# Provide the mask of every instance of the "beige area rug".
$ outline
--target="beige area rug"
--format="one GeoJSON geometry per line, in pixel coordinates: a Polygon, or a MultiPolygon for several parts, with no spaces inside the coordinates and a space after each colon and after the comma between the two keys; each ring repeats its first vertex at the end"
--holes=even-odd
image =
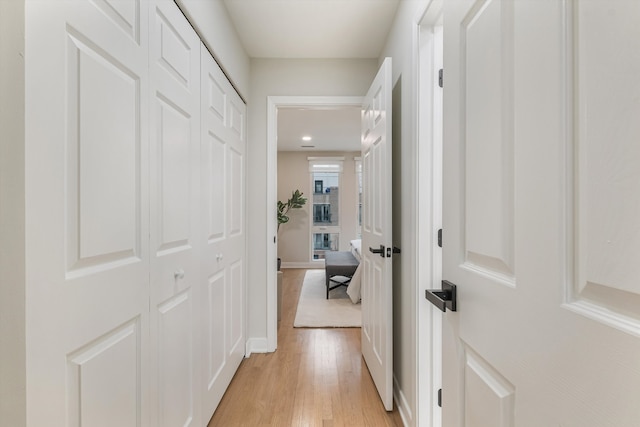
{"type": "Polygon", "coordinates": [[[330,291],[329,299],[326,299],[325,270],[308,270],[305,275],[293,327],[361,327],[361,304],[353,304],[346,292],[347,287],[343,286],[330,291]]]}

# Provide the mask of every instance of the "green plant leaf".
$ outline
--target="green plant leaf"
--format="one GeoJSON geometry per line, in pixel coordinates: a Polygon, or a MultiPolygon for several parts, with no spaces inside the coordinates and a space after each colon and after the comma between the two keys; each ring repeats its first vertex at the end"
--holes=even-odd
{"type": "Polygon", "coordinates": [[[286,215],[290,209],[297,209],[301,208],[306,204],[307,200],[303,195],[303,193],[296,189],[296,190],[292,192],[292,196],[286,202],[278,201],[277,207],[278,219],[278,225],[289,222],[289,217],[286,215]]]}

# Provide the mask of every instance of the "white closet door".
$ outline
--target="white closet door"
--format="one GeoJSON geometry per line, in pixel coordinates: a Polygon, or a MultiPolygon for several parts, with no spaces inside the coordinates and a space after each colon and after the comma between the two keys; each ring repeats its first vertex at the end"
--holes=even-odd
{"type": "Polygon", "coordinates": [[[150,108],[150,244],[151,290],[150,294],[151,394],[151,424],[158,427],[201,426],[199,393],[201,373],[198,333],[200,320],[199,247],[198,243],[200,182],[200,43],[197,35],[172,0],[156,0],[150,4],[150,50],[149,54],[151,103],[150,108]]]}
{"type": "Polygon", "coordinates": [[[149,399],[146,385],[149,379],[148,312],[148,134],[148,33],[146,3],[106,0],[86,1],[26,1],[26,157],[27,393],[28,426],[108,426],[133,427],[149,425],[146,415],[149,399]]]}
{"type": "Polygon", "coordinates": [[[245,334],[245,249],[246,245],[245,210],[245,147],[246,107],[207,50],[202,46],[202,131],[201,135],[202,201],[201,205],[203,224],[201,239],[203,246],[202,265],[202,285],[205,290],[201,303],[204,319],[204,333],[202,337],[205,364],[203,413],[207,416],[212,415],[244,356],[245,334]]]}

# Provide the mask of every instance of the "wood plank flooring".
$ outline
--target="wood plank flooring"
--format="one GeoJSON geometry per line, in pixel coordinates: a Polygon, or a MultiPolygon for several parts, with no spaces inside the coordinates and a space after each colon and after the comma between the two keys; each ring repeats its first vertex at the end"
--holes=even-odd
{"type": "Polygon", "coordinates": [[[360,352],[360,328],[305,329],[292,327],[305,269],[285,269],[283,273],[283,291],[282,316],[278,331],[278,350],[269,354],[254,354],[243,361],[210,422],[208,427],[219,426],[310,426],[336,427],[371,426],[384,426],[399,427],[403,426],[401,418],[396,409],[388,414],[384,409],[360,352]]]}

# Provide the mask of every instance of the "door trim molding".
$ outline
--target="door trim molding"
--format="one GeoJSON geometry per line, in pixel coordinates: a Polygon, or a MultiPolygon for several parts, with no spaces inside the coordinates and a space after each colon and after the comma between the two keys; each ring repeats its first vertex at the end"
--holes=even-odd
{"type": "MultiPolygon", "coordinates": [[[[440,331],[442,314],[424,299],[424,289],[441,274],[441,254],[433,253],[437,240],[436,229],[442,226],[442,215],[436,215],[436,209],[442,208],[442,191],[436,191],[436,174],[442,173],[442,164],[436,166],[434,156],[433,108],[427,108],[433,105],[435,99],[434,92],[424,87],[424,81],[434,81],[438,77],[433,73],[435,57],[433,43],[429,46],[423,46],[424,41],[421,37],[424,31],[437,27],[442,14],[443,0],[429,0],[417,13],[411,30],[412,48],[412,65],[414,72],[414,93],[412,101],[416,112],[415,126],[416,138],[415,169],[416,173],[415,200],[416,224],[418,240],[416,244],[416,259],[426,261],[416,263],[416,357],[415,361],[416,377],[415,425],[419,427],[441,427],[441,410],[437,404],[437,389],[441,387],[441,370],[442,336],[440,331]],[[440,267],[437,271],[436,263],[440,263],[440,267]]],[[[442,177],[438,185],[442,185],[442,177]]]]}
{"type": "Polygon", "coordinates": [[[276,216],[277,198],[277,108],[282,107],[312,107],[361,106],[364,98],[360,96],[267,96],[267,219],[266,236],[267,272],[267,352],[274,352],[277,347],[277,288],[276,275],[277,267],[276,263],[277,255],[277,220],[276,216]]]}

